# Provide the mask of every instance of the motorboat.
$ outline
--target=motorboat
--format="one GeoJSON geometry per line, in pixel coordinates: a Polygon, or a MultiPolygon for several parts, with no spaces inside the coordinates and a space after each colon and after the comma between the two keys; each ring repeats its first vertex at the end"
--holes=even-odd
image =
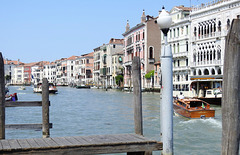
{"type": "Polygon", "coordinates": [[[173,106],[174,110],[175,113],[188,118],[194,118],[198,119],[199,118],[203,119],[208,118],[214,118],[215,116],[215,110],[211,108],[210,109],[210,104],[202,100],[198,99],[188,98],[190,99],[184,98],[186,99],[178,99],[174,100],[173,106]]]}
{"type": "MultiPolygon", "coordinates": [[[[37,83],[39,84],[35,84],[33,89],[34,93],[42,93],[42,83],[37,83]]],[[[54,83],[49,83],[49,93],[51,93],[56,94],[54,93],[58,92],[58,90],[56,86],[57,85],[52,84],[54,83]]]]}

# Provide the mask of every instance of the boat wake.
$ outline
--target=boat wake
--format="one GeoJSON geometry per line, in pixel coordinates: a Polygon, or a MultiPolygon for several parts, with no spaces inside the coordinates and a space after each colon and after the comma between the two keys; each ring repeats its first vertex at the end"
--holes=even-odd
{"type": "Polygon", "coordinates": [[[183,121],[178,122],[181,124],[197,124],[195,123],[199,124],[199,123],[203,124],[210,125],[214,126],[218,128],[222,128],[222,122],[213,118],[208,118],[210,119],[190,119],[183,121]]]}

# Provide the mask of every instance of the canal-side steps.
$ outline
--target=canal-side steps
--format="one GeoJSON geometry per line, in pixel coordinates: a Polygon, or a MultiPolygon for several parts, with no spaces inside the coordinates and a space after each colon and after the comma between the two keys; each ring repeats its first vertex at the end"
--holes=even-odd
{"type": "Polygon", "coordinates": [[[20,139],[0,140],[0,153],[3,154],[61,154],[68,155],[78,154],[85,155],[92,154],[123,153],[128,152],[129,155],[131,152],[135,152],[135,154],[143,154],[147,152],[151,153],[153,151],[162,150],[162,143],[157,141],[151,140],[140,135],[134,134],[118,134],[116,135],[107,135],[85,136],[64,137],[44,138],[24,139],[20,139]]]}

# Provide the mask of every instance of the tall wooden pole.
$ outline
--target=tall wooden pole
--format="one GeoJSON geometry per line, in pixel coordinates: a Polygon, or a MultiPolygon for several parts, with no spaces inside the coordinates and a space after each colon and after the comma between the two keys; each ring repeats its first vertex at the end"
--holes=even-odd
{"type": "Polygon", "coordinates": [[[234,19],[226,39],[225,57],[224,62],[224,68],[223,87],[222,110],[222,155],[238,155],[239,153],[240,128],[240,72],[240,19],[234,19]]]}
{"type": "Polygon", "coordinates": [[[42,128],[43,139],[44,138],[48,138],[50,136],[49,119],[49,103],[50,105],[49,98],[49,84],[47,78],[43,78],[42,91],[42,125],[43,123],[42,128]]]}
{"type": "Polygon", "coordinates": [[[140,62],[140,58],[138,57],[134,57],[132,67],[133,86],[134,104],[134,113],[135,129],[135,133],[141,135],[143,135],[143,131],[142,114],[142,98],[141,85],[141,81],[140,62]]]}
{"type": "Polygon", "coordinates": [[[4,64],[2,54],[0,51],[0,139],[5,139],[5,84],[4,69],[4,64]]]}

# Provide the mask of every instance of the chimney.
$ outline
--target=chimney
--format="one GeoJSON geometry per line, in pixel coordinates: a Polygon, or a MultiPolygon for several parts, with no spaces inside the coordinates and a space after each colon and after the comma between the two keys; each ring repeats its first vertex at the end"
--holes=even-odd
{"type": "Polygon", "coordinates": [[[129,21],[127,19],[126,31],[124,32],[126,32],[130,30],[129,21]]]}
{"type": "Polygon", "coordinates": [[[146,18],[145,14],[145,10],[143,10],[143,13],[141,17],[141,23],[145,22],[146,18]]]}
{"type": "Polygon", "coordinates": [[[17,65],[19,65],[19,63],[20,59],[17,60],[17,65]]]}

